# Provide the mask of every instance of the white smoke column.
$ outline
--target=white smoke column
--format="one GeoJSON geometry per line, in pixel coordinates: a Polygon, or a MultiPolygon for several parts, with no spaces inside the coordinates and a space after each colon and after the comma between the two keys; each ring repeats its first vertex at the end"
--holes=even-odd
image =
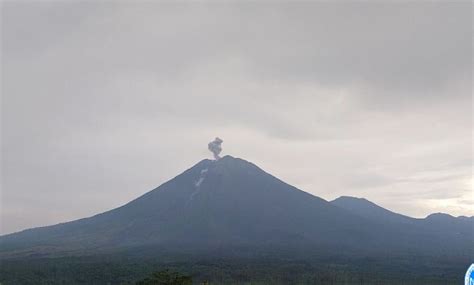
{"type": "Polygon", "coordinates": [[[213,141],[208,144],[208,149],[213,153],[215,160],[221,159],[219,155],[222,150],[221,143],[222,145],[223,140],[218,137],[216,137],[214,141],[213,141]]]}

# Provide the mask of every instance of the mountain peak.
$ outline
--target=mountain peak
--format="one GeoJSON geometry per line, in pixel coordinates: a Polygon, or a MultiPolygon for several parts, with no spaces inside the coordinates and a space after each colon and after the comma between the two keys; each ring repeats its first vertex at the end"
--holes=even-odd
{"type": "Polygon", "coordinates": [[[366,203],[373,204],[373,203],[364,198],[355,197],[351,196],[341,196],[331,201],[334,202],[343,202],[341,201],[347,202],[362,203],[366,203]]]}
{"type": "Polygon", "coordinates": [[[447,220],[457,219],[453,216],[445,213],[440,213],[434,213],[427,216],[426,219],[437,220],[442,220],[449,221],[447,220]]]}
{"type": "Polygon", "coordinates": [[[226,174],[233,175],[238,173],[242,173],[249,174],[258,172],[263,173],[265,172],[254,164],[246,160],[228,155],[227,155],[217,160],[204,160],[194,166],[193,168],[197,168],[201,171],[204,171],[209,174],[226,174]]]}
{"type": "Polygon", "coordinates": [[[347,196],[342,196],[330,202],[333,203],[332,204],[356,214],[360,216],[374,220],[378,220],[402,222],[406,222],[411,219],[406,216],[398,214],[379,206],[376,204],[364,198],[360,198],[347,196]]]}
{"type": "Polygon", "coordinates": [[[361,198],[349,196],[341,196],[331,201],[331,203],[344,208],[350,208],[350,209],[362,207],[378,208],[382,208],[381,207],[370,201],[364,198],[361,198]]]}
{"type": "Polygon", "coordinates": [[[199,173],[201,170],[210,168],[214,169],[218,168],[241,167],[248,166],[252,167],[256,167],[255,165],[243,159],[234,157],[230,155],[227,155],[217,160],[209,159],[207,159],[207,158],[200,161],[190,168],[188,171],[196,171],[199,173]]]}
{"type": "Polygon", "coordinates": [[[253,164],[243,159],[231,156],[232,155],[227,155],[217,160],[211,159],[204,159],[198,162],[195,166],[206,166],[210,164],[234,164],[238,163],[243,164],[253,164]]]}
{"type": "MultiPolygon", "coordinates": [[[[120,251],[137,247],[174,252],[210,252],[227,248],[229,253],[245,247],[257,252],[264,246],[272,251],[290,252],[297,249],[320,247],[324,248],[375,249],[375,244],[381,251],[390,248],[406,248],[414,244],[426,244],[438,249],[436,242],[432,243],[432,235],[426,235],[424,231],[433,228],[438,229],[441,223],[433,222],[424,227],[422,236],[413,226],[413,219],[391,212],[365,199],[345,196],[329,202],[298,189],[271,175],[249,161],[227,155],[217,160],[203,159],[195,165],[172,179],[123,206],[92,217],[52,226],[35,229],[0,237],[0,257],[25,252],[42,252],[46,247],[51,249],[48,254],[60,255],[74,252],[88,254],[102,248],[106,251],[120,251]],[[395,236],[403,232],[408,243],[400,244],[395,236]],[[421,243],[417,237],[424,239],[421,243]]],[[[458,230],[459,226],[455,223],[448,223],[454,225],[447,231],[438,231],[434,233],[461,232],[463,240],[450,243],[451,248],[464,250],[472,239],[472,232],[458,230]]],[[[437,239],[443,241],[444,235],[437,239]]],[[[463,224],[461,229],[468,228],[463,224]]]]}
{"type": "Polygon", "coordinates": [[[226,155],[218,160],[214,160],[215,163],[218,164],[240,164],[245,165],[243,164],[249,165],[253,165],[252,163],[246,160],[240,158],[234,157],[230,155],[226,155]]]}

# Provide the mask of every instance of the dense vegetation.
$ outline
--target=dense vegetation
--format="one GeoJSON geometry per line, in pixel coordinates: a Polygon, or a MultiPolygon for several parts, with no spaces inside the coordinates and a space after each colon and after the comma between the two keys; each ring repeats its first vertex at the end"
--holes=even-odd
{"type": "Polygon", "coordinates": [[[192,277],[190,276],[184,275],[178,272],[172,272],[168,270],[163,270],[161,271],[155,272],[150,276],[144,279],[137,282],[136,285],[192,285],[192,277]]]}
{"type": "Polygon", "coordinates": [[[454,262],[450,260],[423,260],[410,258],[394,260],[384,260],[369,258],[361,258],[357,260],[287,260],[265,259],[256,260],[234,259],[209,260],[163,263],[153,259],[149,260],[111,257],[93,258],[79,257],[67,258],[18,260],[3,261],[0,265],[0,281],[2,285],[17,284],[152,284],[348,284],[418,284],[461,284],[464,272],[469,262],[454,262]],[[173,278],[179,283],[158,283],[164,278],[173,278]],[[162,270],[171,270],[167,275],[162,270]]]}

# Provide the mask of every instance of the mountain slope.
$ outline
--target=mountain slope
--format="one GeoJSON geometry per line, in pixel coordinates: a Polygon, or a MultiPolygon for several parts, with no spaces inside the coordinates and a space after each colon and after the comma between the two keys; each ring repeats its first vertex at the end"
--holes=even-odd
{"type": "MultiPolygon", "coordinates": [[[[463,244],[466,253],[472,254],[474,246],[474,217],[454,217],[450,215],[441,213],[432,214],[423,219],[416,219],[393,212],[379,206],[363,198],[359,198],[343,196],[331,201],[331,203],[358,216],[366,218],[374,222],[388,225],[393,229],[405,235],[411,233],[417,236],[428,235],[447,243],[456,243],[463,244]]],[[[421,237],[417,240],[423,240],[421,237]]]]}
{"type": "Polygon", "coordinates": [[[227,156],[217,161],[204,160],[155,189],[119,208],[88,218],[52,226],[32,229],[0,237],[0,255],[5,258],[15,256],[41,256],[94,254],[100,252],[115,252],[126,249],[141,248],[164,248],[171,252],[183,251],[194,252],[230,251],[246,247],[251,252],[268,248],[270,252],[291,252],[323,249],[337,253],[353,251],[364,252],[417,252],[432,253],[433,251],[455,253],[463,252],[471,239],[469,233],[456,236],[427,232],[412,225],[394,225],[359,215],[302,191],[270,175],[253,164],[241,159],[227,156]]]}
{"type": "Polygon", "coordinates": [[[414,222],[414,219],[388,210],[379,206],[374,203],[363,198],[358,198],[346,196],[342,196],[330,202],[333,203],[332,204],[356,214],[363,217],[381,222],[394,223],[407,223],[409,224],[414,222]]]}
{"type": "Polygon", "coordinates": [[[325,201],[293,187],[266,173],[254,165],[243,160],[227,156],[218,161],[204,160],[182,174],[120,208],[89,218],[48,227],[33,229],[10,235],[1,238],[2,245],[12,248],[33,247],[60,250],[63,245],[69,249],[141,246],[148,244],[155,245],[205,247],[270,244],[290,245],[298,243],[331,243],[336,231],[342,237],[340,243],[350,242],[349,235],[362,236],[369,233],[369,228],[362,230],[359,221],[325,201]]]}

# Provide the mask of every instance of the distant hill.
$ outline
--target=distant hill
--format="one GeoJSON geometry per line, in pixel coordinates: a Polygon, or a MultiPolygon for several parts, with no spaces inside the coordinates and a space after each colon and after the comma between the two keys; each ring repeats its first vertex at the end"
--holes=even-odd
{"type": "Polygon", "coordinates": [[[343,196],[331,201],[332,204],[349,211],[362,217],[364,217],[374,221],[392,223],[404,223],[409,224],[413,223],[415,219],[399,214],[390,211],[379,206],[374,203],[367,200],[363,198],[359,198],[343,196]]]}
{"type": "Polygon", "coordinates": [[[426,255],[454,255],[473,256],[473,219],[452,218],[460,225],[446,217],[429,217],[425,220],[414,219],[388,211],[364,199],[342,197],[329,202],[300,190],[272,176],[250,162],[228,155],[217,161],[204,160],[164,184],[123,206],[92,217],[52,226],[31,229],[0,237],[0,258],[86,255],[134,250],[138,254],[149,254],[162,249],[169,253],[201,253],[217,255],[236,254],[251,256],[255,254],[280,253],[288,255],[325,253],[332,254],[389,254],[418,253],[426,255]]]}
{"type": "Polygon", "coordinates": [[[467,238],[468,245],[471,249],[474,245],[474,217],[454,217],[448,214],[440,213],[431,214],[424,219],[419,219],[413,218],[396,213],[383,208],[363,198],[359,198],[343,196],[331,201],[332,204],[349,211],[359,216],[364,217],[372,221],[389,225],[402,231],[409,229],[413,231],[418,231],[430,234],[435,237],[441,237],[445,238],[450,237],[449,241],[452,242],[465,237],[467,238]],[[471,238],[470,243],[468,238],[471,238]]]}

